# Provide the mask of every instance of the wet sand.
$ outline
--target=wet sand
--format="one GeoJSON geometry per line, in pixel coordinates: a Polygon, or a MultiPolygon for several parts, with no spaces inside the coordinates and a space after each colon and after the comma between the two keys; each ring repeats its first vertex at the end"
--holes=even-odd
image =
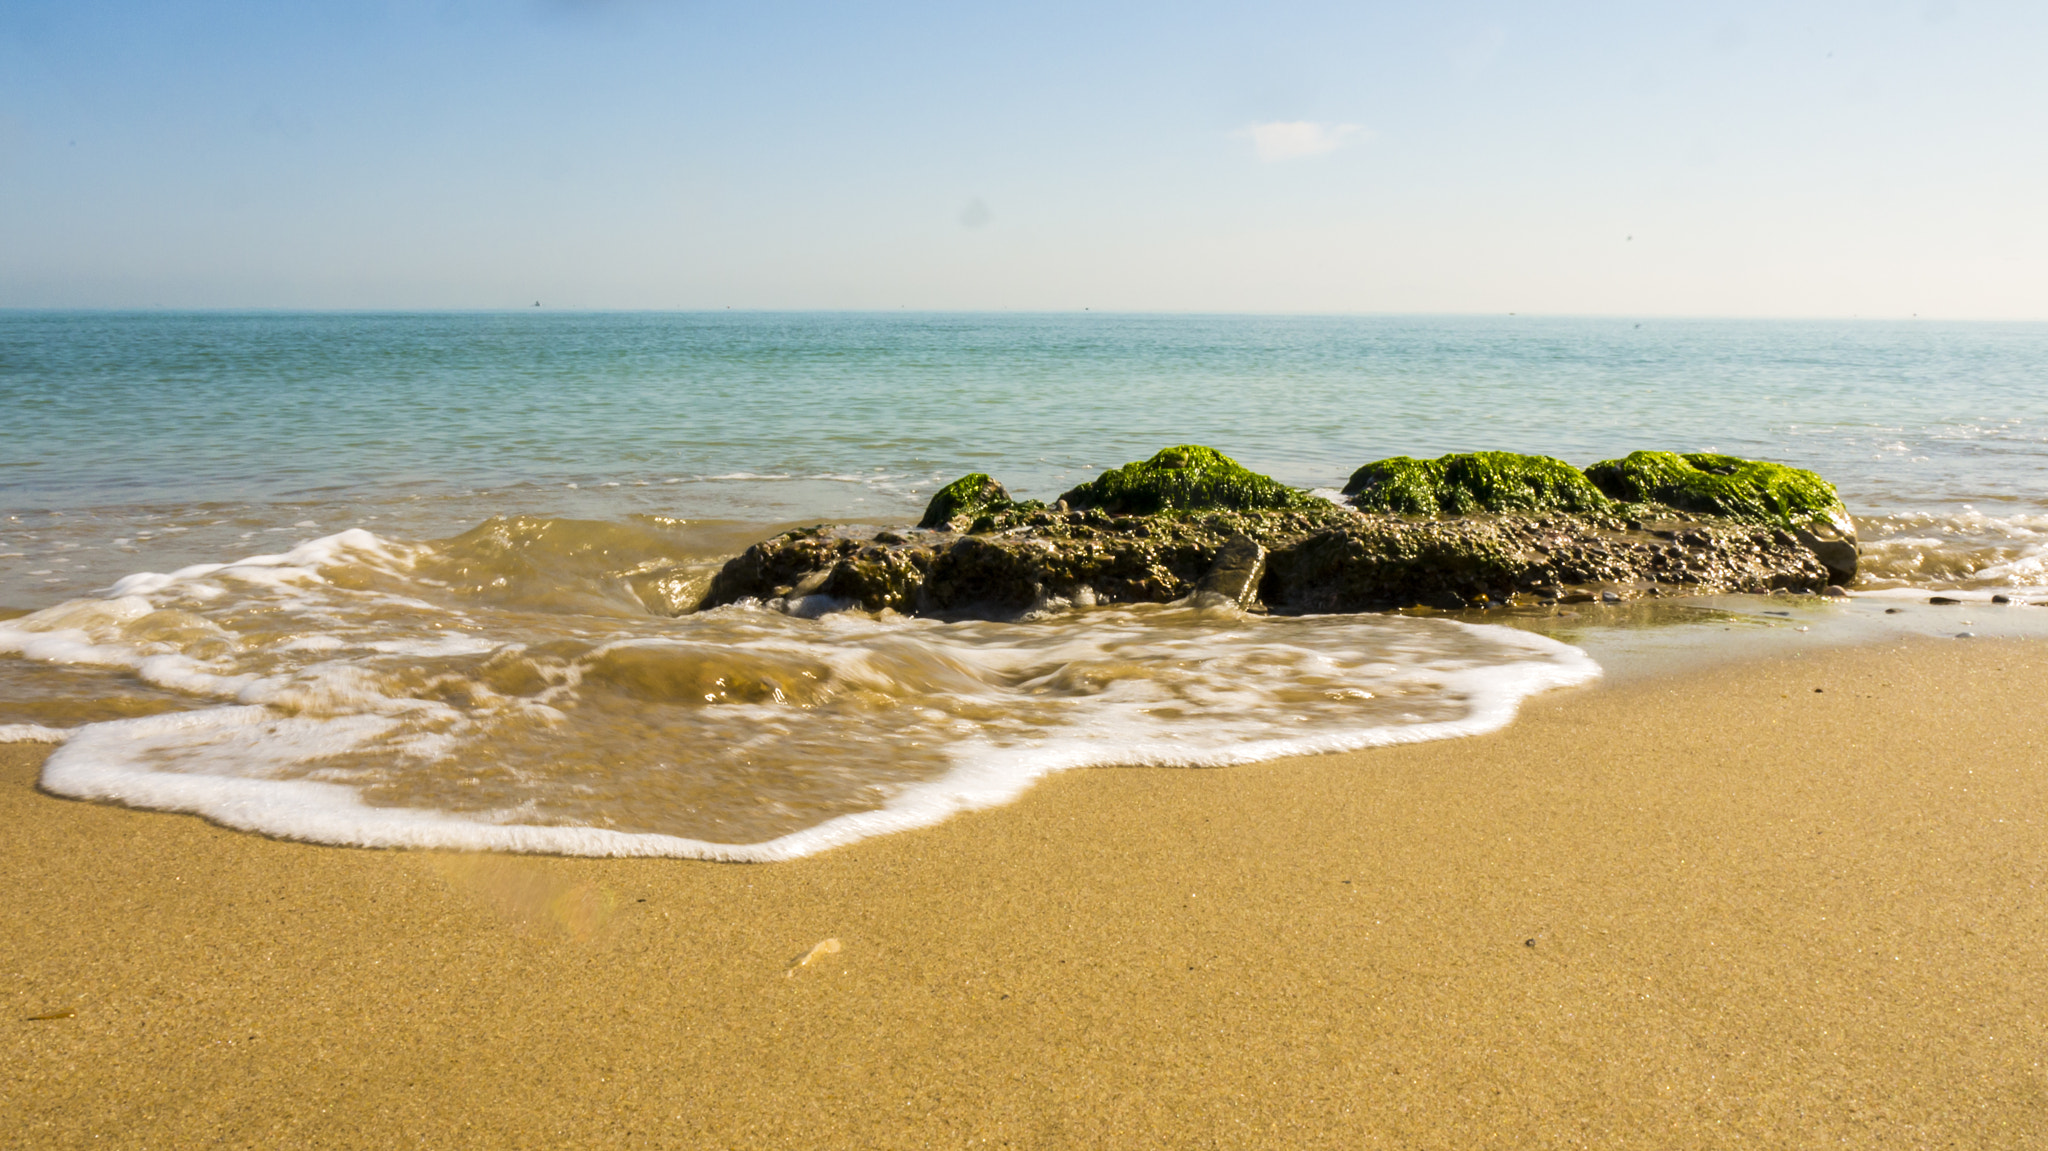
{"type": "Polygon", "coordinates": [[[1348,1147],[2044,1146],[2048,1134],[2048,644],[1974,640],[1836,651],[1536,698],[1508,731],[1475,739],[1210,771],[1103,769],[1056,776],[1013,805],[787,865],[596,861],[339,850],[264,840],[184,818],[58,800],[32,788],[43,748],[0,747],[0,817],[9,894],[0,926],[0,1146],[1348,1147]]]}

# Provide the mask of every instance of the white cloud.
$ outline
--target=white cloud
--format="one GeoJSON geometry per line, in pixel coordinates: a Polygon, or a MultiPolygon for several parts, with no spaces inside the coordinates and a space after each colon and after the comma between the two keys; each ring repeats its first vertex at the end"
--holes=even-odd
{"type": "Polygon", "coordinates": [[[1357,124],[1327,124],[1303,121],[1277,121],[1249,126],[1234,135],[1249,138],[1259,159],[1265,162],[1283,161],[1330,153],[1349,143],[1371,138],[1372,133],[1357,124]]]}

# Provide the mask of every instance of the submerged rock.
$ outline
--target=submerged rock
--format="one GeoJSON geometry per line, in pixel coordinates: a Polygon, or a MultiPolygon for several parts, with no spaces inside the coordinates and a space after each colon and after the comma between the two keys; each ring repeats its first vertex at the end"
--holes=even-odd
{"type": "Polygon", "coordinates": [[[987,474],[970,474],[935,495],[919,532],[808,527],[757,544],[727,563],[711,583],[705,608],[754,598],[804,612],[840,607],[955,616],[1010,616],[1061,603],[1205,602],[1292,613],[1625,599],[1643,595],[1818,590],[1846,579],[1815,537],[1826,521],[1805,517],[1820,492],[1832,500],[1834,490],[1808,472],[1736,460],[1728,473],[1710,471],[1730,457],[1672,457],[1707,475],[1741,482],[1687,490],[1721,491],[1715,511],[1682,508],[1652,491],[1697,501],[1707,498],[1650,482],[1676,473],[1654,452],[1612,462],[1613,489],[1596,488],[1593,477],[1548,457],[1479,452],[1427,461],[1399,458],[1371,464],[1352,477],[1353,506],[1337,505],[1255,474],[1210,449],[1186,445],[1110,472],[1065,494],[1066,511],[1014,500],[987,474]]]}

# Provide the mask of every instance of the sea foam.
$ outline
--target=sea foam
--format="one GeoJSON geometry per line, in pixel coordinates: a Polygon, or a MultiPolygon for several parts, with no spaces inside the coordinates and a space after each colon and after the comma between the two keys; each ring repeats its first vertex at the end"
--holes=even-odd
{"type": "MultiPolygon", "coordinates": [[[[101,599],[79,600],[0,624],[0,653],[138,679],[187,699],[185,709],[68,729],[0,728],[1,737],[63,739],[44,767],[43,786],[58,794],[196,814],[236,828],[326,844],[764,861],[792,858],[1012,800],[1045,773],[1090,765],[1210,766],[1476,734],[1505,726],[1528,694],[1593,679],[1599,668],[1576,648],[1521,631],[1441,620],[1377,616],[1266,618],[1181,605],[1072,610],[1025,622],[945,622],[842,611],[805,619],[749,604],[676,618],[618,610],[533,610],[531,587],[506,602],[497,573],[548,571],[577,585],[547,602],[624,603],[630,576],[662,558],[627,553],[625,533],[603,550],[611,567],[567,568],[542,552],[564,533],[536,529],[514,543],[406,545],[350,530],[271,556],[127,577],[101,599]]],[[[593,554],[587,525],[573,552],[593,554]]]]}

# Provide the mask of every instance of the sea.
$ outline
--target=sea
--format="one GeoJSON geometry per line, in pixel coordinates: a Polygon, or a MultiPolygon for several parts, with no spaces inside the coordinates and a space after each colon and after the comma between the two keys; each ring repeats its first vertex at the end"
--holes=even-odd
{"type": "Polygon", "coordinates": [[[1686,667],[1710,691],[1713,660],[1841,643],[2047,635],[2048,525],[2048,324],[1592,318],[956,314],[554,313],[0,312],[0,739],[54,744],[40,782],[52,794],[195,814],[249,832],[340,845],[777,861],[1010,801],[1049,771],[1143,765],[1197,768],[1496,731],[1531,694],[1686,667]],[[1492,449],[1549,454],[1582,465],[1642,448],[1721,452],[1808,467],[1835,483],[1859,528],[1862,568],[1848,598],[1745,596],[1489,610],[1277,617],[1193,605],[1047,606],[1015,620],[948,620],[743,604],[690,611],[724,560],[792,525],[913,525],[935,489],[969,471],[991,472],[1019,497],[1048,498],[1105,470],[1180,443],[1209,444],[1257,471],[1331,497],[1358,466],[1389,456],[1492,449]]]}

